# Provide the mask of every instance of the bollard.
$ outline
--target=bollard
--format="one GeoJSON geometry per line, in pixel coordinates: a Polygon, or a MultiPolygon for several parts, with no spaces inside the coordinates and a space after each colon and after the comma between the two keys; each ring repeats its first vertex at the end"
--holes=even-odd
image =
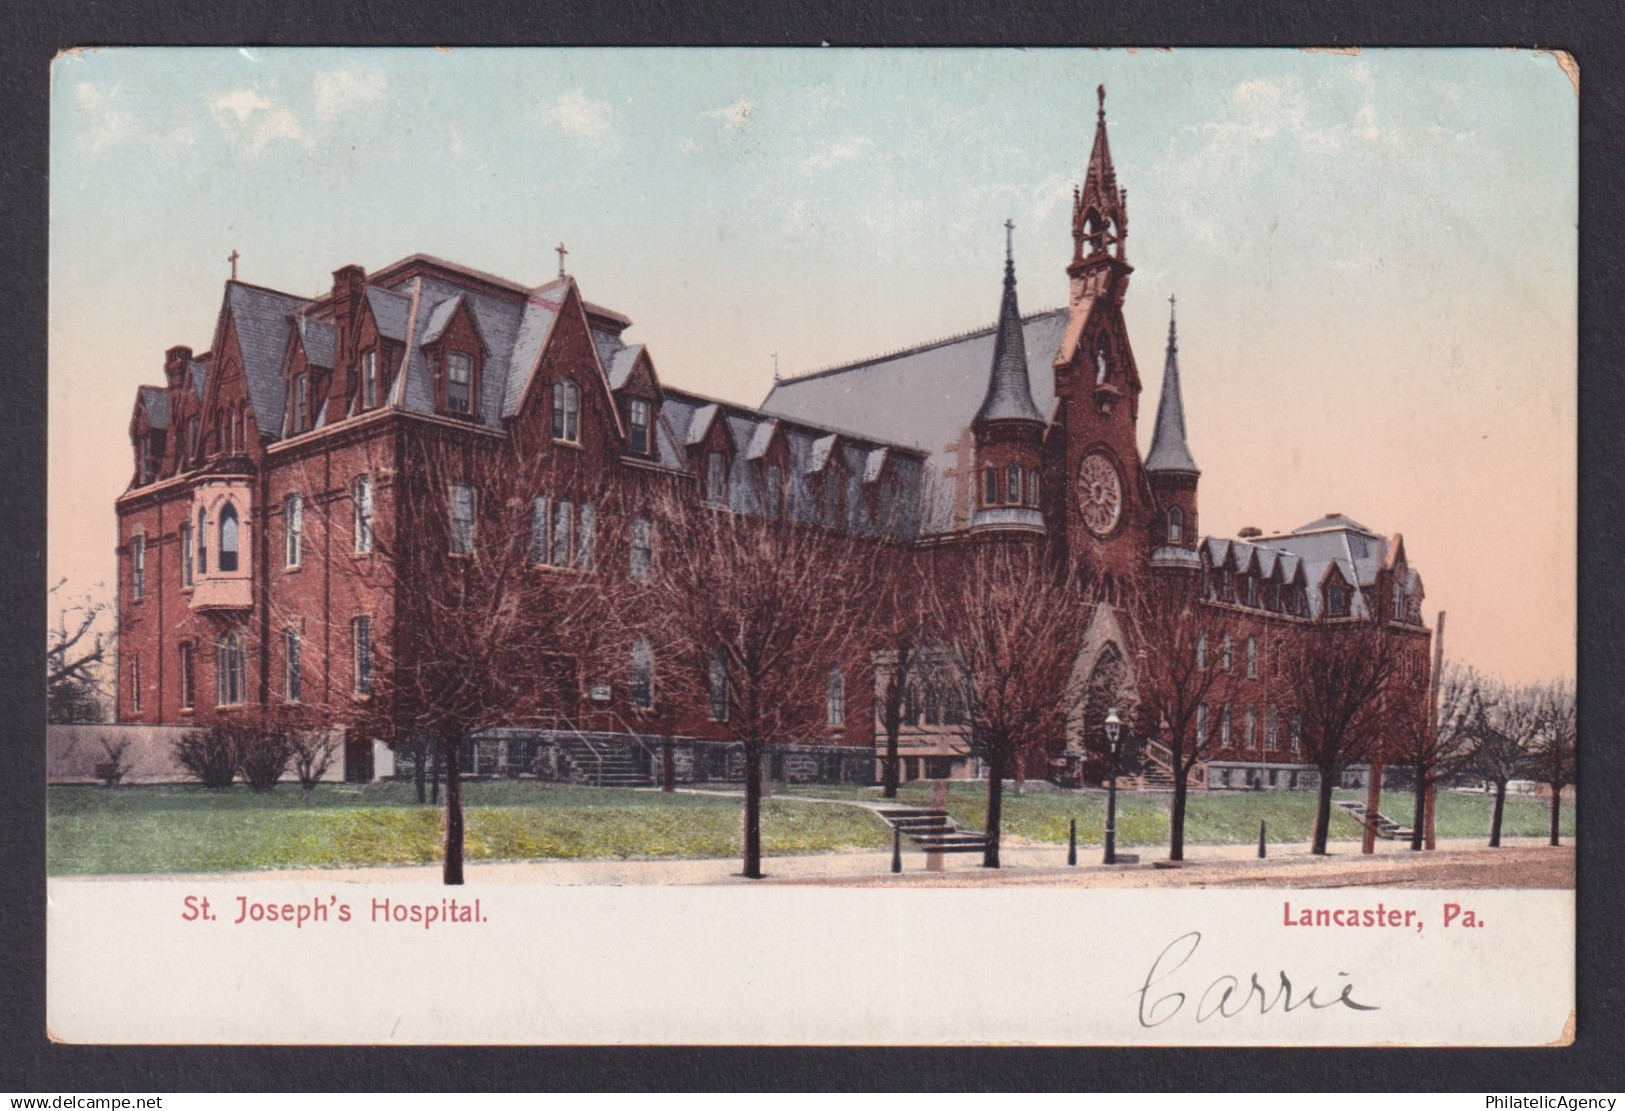
{"type": "Polygon", "coordinates": [[[1075,866],[1077,862],[1076,835],[1076,818],[1069,819],[1069,843],[1067,863],[1070,866],[1075,866]]]}
{"type": "Polygon", "coordinates": [[[891,867],[892,873],[901,873],[902,867],[900,844],[900,828],[894,826],[894,840],[891,867]]]}
{"type": "Polygon", "coordinates": [[[1259,859],[1266,859],[1266,827],[1265,822],[1261,820],[1260,826],[1257,855],[1259,859]]]}

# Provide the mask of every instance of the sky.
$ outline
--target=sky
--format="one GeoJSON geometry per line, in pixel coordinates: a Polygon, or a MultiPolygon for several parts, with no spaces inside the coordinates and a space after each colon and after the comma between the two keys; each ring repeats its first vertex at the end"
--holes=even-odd
{"type": "Polygon", "coordinates": [[[1172,292],[1178,294],[1181,373],[1204,532],[1289,529],[1335,510],[1404,541],[1427,586],[1426,617],[1447,610],[1446,655],[1516,681],[1573,675],[1575,641],[1577,88],[1552,55],[1508,50],[1389,50],[1349,54],[1269,50],[458,50],[139,48],[65,53],[52,67],[49,573],[79,595],[113,579],[114,500],[131,479],[128,426],[137,385],[160,384],[166,347],[208,348],[235,249],[242,280],[314,297],[346,263],[374,270],[418,251],[536,285],[556,275],[559,243],[586,298],[632,317],[628,341],[646,343],[665,382],[753,405],[785,376],[991,325],[998,309],[1006,219],[1012,218],[1023,311],[1065,304],[1071,197],[1088,157],[1101,83],[1119,184],[1127,189],[1132,279],[1124,311],[1144,385],[1141,450],[1149,446],[1172,292]]]}

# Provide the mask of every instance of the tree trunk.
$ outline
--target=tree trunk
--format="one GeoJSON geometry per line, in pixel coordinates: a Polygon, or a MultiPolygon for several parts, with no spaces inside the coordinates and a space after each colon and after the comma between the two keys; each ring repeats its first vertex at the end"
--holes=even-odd
{"type": "Polygon", "coordinates": [[[899,782],[899,755],[898,751],[900,726],[894,715],[888,715],[889,720],[886,727],[886,744],[883,773],[883,798],[893,799],[897,797],[899,782]]]}
{"type": "Polygon", "coordinates": [[[754,879],[762,878],[760,829],[762,752],[760,742],[745,742],[745,795],[743,845],[743,876],[754,879]]]}
{"type": "Polygon", "coordinates": [[[1323,768],[1320,774],[1317,808],[1312,847],[1312,855],[1326,855],[1329,831],[1329,824],[1335,775],[1335,770],[1329,773],[1323,768]]]}
{"type": "Polygon", "coordinates": [[[1561,784],[1553,784],[1550,811],[1549,844],[1557,847],[1560,843],[1559,833],[1561,802],[1561,784]]]}
{"type": "Polygon", "coordinates": [[[1496,783],[1496,796],[1493,811],[1489,848],[1500,848],[1501,833],[1507,785],[1506,779],[1498,779],[1496,783]]]}
{"type": "Polygon", "coordinates": [[[427,743],[418,737],[410,744],[414,759],[414,779],[416,791],[416,800],[419,805],[425,805],[427,801],[426,787],[428,748],[427,743]]]}
{"type": "Polygon", "coordinates": [[[1193,761],[1189,764],[1183,759],[1183,742],[1176,741],[1172,751],[1173,769],[1175,773],[1170,816],[1170,861],[1183,861],[1183,853],[1188,784],[1188,777],[1193,761]]]}
{"type": "Polygon", "coordinates": [[[1373,754],[1368,762],[1366,816],[1362,838],[1361,854],[1374,854],[1376,835],[1378,827],[1376,820],[1381,808],[1381,793],[1383,770],[1380,754],[1373,754]]]}
{"type": "Polygon", "coordinates": [[[462,801],[460,765],[460,740],[448,738],[443,741],[445,760],[446,784],[445,835],[443,881],[444,885],[462,885],[464,881],[464,815],[462,801]]]}
{"type": "Polygon", "coordinates": [[[1426,806],[1428,795],[1432,788],[1433,780],[1431,769],[1424,772],[1419,763],[1415,780],[1411,846],[1411,851],[1421,851],[1423,847],[1426,818],[1426,806]]]}
{"type": "Polygon", "coordinates": [[[988,769],[989,777],[987,803],[986,832],[983,866],[989,868],[1000,868],[1000,833],[1002,821],[1002,784],[1005,768],[1005,758],[1000,746],[993,746],[989,752],[988,769]]]}
{"type": "Polygon", "coordinates": [[[442,768],[442,763],[439,746],[436,746],[431,755],[430,761],[431,765],[430,772],[430,803],[438,806],[440,795],[440,788],[442,768]]]}

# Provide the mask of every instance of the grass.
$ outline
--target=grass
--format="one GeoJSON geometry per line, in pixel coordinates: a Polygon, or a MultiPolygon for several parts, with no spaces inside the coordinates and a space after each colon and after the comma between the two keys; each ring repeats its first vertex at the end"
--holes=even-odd
{"type": "MultiPolygon", "coordinates": [[[[193,786],[51,787],[48,794],[48,870],[53,875],[170,873],[434,863],[440,859],[441,809],[417,805],[411,784],[381,783],[362,787],[323,785],[305,802],[295,788],[256,794],[241,786],[219,792],[193,786]]],[[[618,790],[505,781],[467,783],[467,854],[469,860],[724,857],[740,852],[740,802],[737,796],[618,790]]],[[[768,856],[856,849],[884,849],[890,842],[888,829],[875,814],[854,806],[818,805],[808,799],[879,800],[879,789],[839,784],[785,788],[763,805],[763,843],[768,856]]],[[[1273,842],[1302,842],[1310,839],[1316,800],[1312,792],[1191,792],[1186,837],[1190,844],[1244,844],[1255,840],[1262,819],[1273,842]]],[[[1106,798],[1102,793],[1006,790],[1004,833],[1034,842],[1065,843],[1070,818],[1077,818],[1080,843],[1101,842],[1106,798]]],[[[1124,847],[1166,844],[1168,795],[1123,792],[1118,798],[1118,840],[1124,847]]],[[[1487,837],[1492,798],[1448,792],[1439,795],[1436,830],[1441,838],[1487,837]]],[[[1509,836],[1545,834],[1549,814],[1544,799],[1508,798],[1503,830],[1509,836]]],[[[949,811],[960,824],[981,829],[985,819],[985,783],[955,782],[950,789],[949,811]]],[[[1358,839],[1361,827],[1343,811],[1333,811],[1331,836],[1340,840],[1358,839]]],[[[899,802],[921,805],[930,799],[929,785],[917,781],[901,788],[899,802]]],[[[1408,821],[1409,795],[1390,795],[1390,816],[1408,821]]],[[[1561,828],[1566,837],[1574,834],[1574,806],[1565,803],[1561,828]]]]}

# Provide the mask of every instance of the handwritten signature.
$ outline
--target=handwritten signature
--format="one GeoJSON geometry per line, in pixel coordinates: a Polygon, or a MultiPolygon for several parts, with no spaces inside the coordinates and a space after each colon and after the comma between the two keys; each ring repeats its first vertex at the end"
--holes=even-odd
{"type": "MultiPolygon", "coordinates": [[[[1315,1011],[1340,1005],[1357,1012],[1379,1010],[1379,1006],[1360,1003],[1353,998],[1354,985],[1351,979],[1333,999],[1316,998],[1322,987],[1312,987],[1305,994],[1297,995],[1287,972],[1281,969],[1273,996],[1260,980],[1260,974],[1253,971],[1245,983],[1239,976],[1226,974],[1213,979],[1199,995],[1193,1014],[1198,1024],[1216,1017],[1229,1019],[1251,1012],[1255,1005],[1259,1014],[1267,1016],[1279,1006],[1282,1013],[1290,1013],[1305,1006],[1315,1011]]],[[[1201,932],[1191,931],[1171,941],[1154,961],[1139,992],[1138,1018],[1142,1027],[1156,1027],[1172,1019],[1181,1012],[1189,998],[1187,992],[1161,986],[1183,967],[1195,953],[1202,940],[1201,932]],[[1153,988],[1166,992],[1152,1000],[1153,988]]]]}

